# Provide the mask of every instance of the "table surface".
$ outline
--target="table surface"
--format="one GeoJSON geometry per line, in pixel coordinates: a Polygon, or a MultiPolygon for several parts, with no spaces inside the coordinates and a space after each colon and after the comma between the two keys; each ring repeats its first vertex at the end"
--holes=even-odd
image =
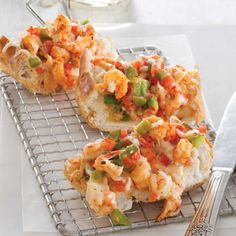
{"type": "MultiPolygon", "coordinates": [[[[127,23],[100,28],[101,32],[106,33],[116,38],[121,37],[130,37],[170,35],[183,33],[188,36],[195,60],[199,64],[202,77],[203,89],[211,114],[215,127],[218,127],[219,123],[228,100],[236,88],[236,74],[235,65],[236,49],[235,45],[236,41],[236,15],[234,14],[236,7],[236,1],[229,0],[221,1],[200,1],[197,2],[180,0],[177,1],[171,0],[166,8],[165,1],[149,1],[148,6],[144,5],[144,0],[132,2],[131,6],[133,10],[133,17],[130,21],[141,24],[127,23]],[[155,13],[157,8],[158,14],[155,13]]],[[[0,235],[33,235],[31,236],[42,235],[37,233],[25,233],[22,228],[21,203],[21,180],[20,161],[17,157],[20,152],[19,139],[17,135],[8,137],[8,133],[15,131],[15,127],[7,114],[6,108],[1,99],[0,115],[1,125],[0,142],[1,146],[0,153],[0,231],[0,235]]],[[[16,0],[10,1],[0,0],[0,13],[1,17],[0,30],[1,34],[5,34],[12,35],[21,31],[31,24],[37,23],[35,19],[27,12],[24,5],[24,1],[16,0]]],[[[218,223],[220,229],[217,231],[217,235],[235,235],[236,228],[227,229],[227,218],[221,218],[218,223]]],[[[179,231],[179,235],[184,234],[177,225],[175,230],[165,231],[169,235],[173,235],[179,231]]],[[[140,231],[140,236],[146,232],[154,234],[159,230],[156,228],[153,229],[140,231]]],[[[138,232],[129,232],[129,236],[138,232]]],[[[53,235],[45,233],[44,236],[53,235]]]]}

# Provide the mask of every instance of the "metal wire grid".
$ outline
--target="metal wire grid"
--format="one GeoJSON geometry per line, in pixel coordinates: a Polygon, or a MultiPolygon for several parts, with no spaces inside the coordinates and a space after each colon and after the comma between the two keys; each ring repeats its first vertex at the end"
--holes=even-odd
{"type": "MultiPolygon", "coordinates": [[[[69,157],[78,153],[85,144],[99,138],[103,137],[103,133],[89,127],[79,113],[73,93],[62,92],[48,96],[32,95],[10,77],[2,74],[0,81],[0,85],[3,97],[5,101],[26,151],[28,159],[35,174],[36,178],[56,227],[63,235],[85,235],[118,231],[124,229],[131,229],[185,221],[192,217],[197,207],[204,192],[204,187],[199,188],[193,192],[186,193],[183,198],[183,203],[179,214],[175,217],[170,218],[158,223],[154,220],[162,205],[161,202],[149,204],[139,203],[135,203],[132,209],[126,213],[132,221],[132,226],[115,226],[109,217],[97,217],[89,207],[85,199],[80,195],[78,191],[74,190],[65,178],[63,174],[63,168],[65,160],[69,157]]],[[[236,175],[234,174],[229,183],[226,192],[226,196],[222,203],[220,215],[233,214],[236,212],[236,175]]],[[[155,47],[148,46],[146,47],[130,48],[118,50],[118,55],[124,60],[131,60],[141,54],[157,54],[162,55],[162,52],[155,47]]],[[[215,132],[211,130],[210,137],[214,140],[215,132]]]]}

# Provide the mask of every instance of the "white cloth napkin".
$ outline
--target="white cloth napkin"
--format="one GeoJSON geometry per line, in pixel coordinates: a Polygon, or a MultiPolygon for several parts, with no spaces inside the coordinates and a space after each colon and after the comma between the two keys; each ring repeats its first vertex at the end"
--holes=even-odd
{"type": "MultiPolygon", "coordinates": [[[[25,157],[26,154],[22,151],[21,157],[22,163],[22,204],[23,226],[23,230],[26,232],[56,232],[54,225],[41,193],[34,175],[26,158],[25,157]]],[[[147,45],[155,45],[159,48],[163,50],[165,55],[169,58],[171,63],[176,64],[181,64],[188,68],[192,68],[194,66],[194,62],[191,50],[188,41],[187,37],[184,35],[176,35],[172,36],[167,36],[147,38],[116,38],[115,41],[117,47],[131,47],[147,45]]],[[[167,233],[174,232],[173,236],[174,235],[181,235],[186,227],[186,224],[172,224],[160,227],[152,229],[148,229],[149,235],[152,231],[154,236],[155,230],[159,232],[167,233]]],[[[233,227],[235,219],[227,222],[223,227],[233,227]]],[[[136,234],[147,232],[148,231],[144,229],[135,233],[136,234]]]]}

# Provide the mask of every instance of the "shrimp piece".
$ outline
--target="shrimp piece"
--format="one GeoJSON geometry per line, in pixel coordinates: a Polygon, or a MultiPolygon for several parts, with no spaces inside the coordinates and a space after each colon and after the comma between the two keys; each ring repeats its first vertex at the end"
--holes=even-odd
{"type": "Polygon", "coordinates": [[[103,92],[106,91],[113,93],[115,92],[115,95],[116,99],[120,99],[126,95],[128,88],[128,80],[126,76],[119,70],[115,69],[109,71],[104,74],[104,82],[100,84],[97,84],[96,87],[103,92]]]}
{"type": "Polygon", "coordinates": [[[159,199],[163,199],[169,196],[169,192],[173,184],[171,177],[166,174],[162,171],[157,171],[157,173],[156,174],[152,174],[150,178],[150,188],[151,192],[153,192],[157,195],[159,199]]]}
{"type": "Polygon", "coordinates": [[[56,19],[54,23],[54,28],[57,33],[68,35],[71,33],[71,22],[68,18],[63,15],[59,15],[56,19]]]}
{"type": "Polygon", "coordinates": [[[147,188],[149,185],[149,179],[151,175],[151,168],[146,158],[142,157],[141,157],[136,164],[136,166],[132,172],[131,173],[131,177],[134,182],[137,189],[141,190],[147,188]]]}
{"type": "Polygon", "coordinates": [[[52,67],[52,72],[54,80],[59,84],[59,85],[64,86],[65,82],[65,76],[64,65],[63,61],[62,61],[59,59],[55,59],[52,67]]]}
{"type": "Polygon", "coordinates": [[[52,58],[57,59],[64,62],[65,63],[69,60],[70,56],[69,52],[63,48],[57,46],[53,46],[51,50],[51,51],[50,55],[51,53],[52,58]]]}
{"type": "Polygon", "coordinates": [[[117,209],[116,197],[115,193],[109,190],[108,182],[106,177],[102,177],[104,178],[99,182],[94,181],[90,180],[87,182],[86,199],[88,202],[90,206],[97,214],[97,215],[104,216],[110,214],[116,207],[117,209]]]}
{"type": "Polygon", "coordinates": [[[149,132],[150,137],[153,138],[153,139],[158,141],[162,139],[166,136],[166,133],[168,129],[168,124],[165,122],[160,118],[156,116],[151,116],[147,118],[152,124],[152,127],[150,131],[149,132]]]}
{"type": "Polygon", "coordinates": [[[151,194],[156,196],[156,200],[165,199],[165,204],[163,210],[159,216],[157,217],[157,221],[159,221],[167,217],[171,216],[175,214],[177,209],[179,209],[181,205],[181,196],[182,192],[180,188],[172,181],[171,177],[166,174],[162,171],[158,171],[156,174],[152,174],[150,178],[150,192],[151,194]]]}
{"type": "Polygon", "coordinates": [[[100,58],[96,58],[93,60],[92,61],[93,64],[102,68],[107,71],[111,70],[114,66],[114,62],[115,63],[113,59],[108,58],[104,58],[98,57],[100,58]]]}
{"type": "Polygon", "coordinates": [[[78,189],[84,196],[86,189],[86,182],[84,176],[85,163],[82,159],[81,157],[75,157],[73,158],[68,160],[65,164],[64,170],[64,174],[66,177],[76,189],[78,189]]]}
{"type": "Polygon", "coordinates": [[[99,156],[108,152],[112,150],[115,144],[116,143],[112,140],[108,139],[103,139],[105,140],[100,139],[93,143],[87,144],[83,150],[83,155],[86,160],[90,160],[94,159],[99,156]]]}
{"type": "Polygon", "coordinates": [[[178,143],[177,145],[173,151],[173,158],[175,162],[176,163],[180,163],[184,165],[191,165],[191,157],[192,157],[191,153],[193,148],[193,145],[186,139],[182,138],[178,143]]]}
{"type": "Polygon", "coordinates": [[[39,49],[40,45],[40,44],[36,36],[32,35],[27,35],[22,38],[22,43],[25,48],[31,53],[35,55],[36,55],[39,49]]]}
{"type": "Polygon", "coordinates": [[[177,212],[181,206],[182,201],[181,198],[182,190],[177,185],[173,184],[172,188],[170,190],[168,198],[166,198],[166,199],[163,210],[159,216],[158,216],[156,220],[159,221],[160,221],[168,217],[170,217],[176,215],[177,212]]]}
{"type": "MultiPolygon", "coordinates": [[[[106,156],[108,155],[102,155],[98,157],[97,157],[93,166],[96,170],[103,171],[104,171],[110,175],[113,180],[117,180],[121,175],[123,170],[123,167],[119,166],[116,165],[111,162],[108,158],[112,158],[110,156],[107,158],[106,156]]],[[[116,155],[118,154],[113,154],[116,155]]]]}

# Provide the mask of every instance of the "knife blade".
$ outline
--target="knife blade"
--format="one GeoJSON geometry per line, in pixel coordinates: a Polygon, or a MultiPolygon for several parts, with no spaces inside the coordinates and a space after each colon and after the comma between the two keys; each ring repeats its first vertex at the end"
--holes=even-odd
{"type": "Polygon", "coordinates": [[[236,97],[236,91],[231,98],[227,106],[222,119],[219,127],[218,132],[214,146],[214,155],[213,166],[211,176],[203,197],[195,214],[186,232],[185,236],[195,236],[199,235],[204,236],[210,236],[214,235],[216,222],[217,222],[218,214],[221,202],[229,179],[235,167],[236,161],[236,97]]]}

